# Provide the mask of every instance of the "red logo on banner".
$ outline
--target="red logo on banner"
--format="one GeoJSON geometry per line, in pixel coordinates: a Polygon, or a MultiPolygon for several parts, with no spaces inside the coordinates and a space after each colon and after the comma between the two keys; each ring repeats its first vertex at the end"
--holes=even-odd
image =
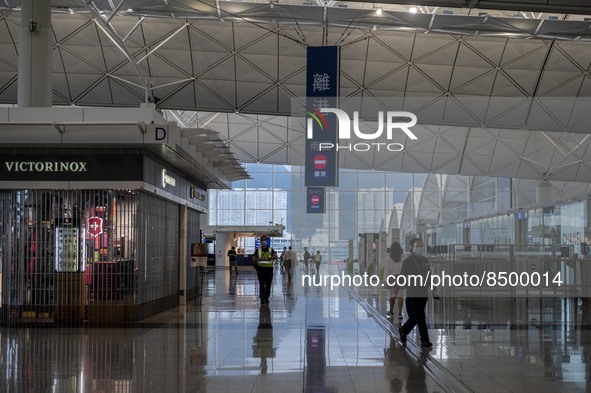
{"type": "Polygon", "coordinates": [[[320,201],[320,200],[319,196],[315,195],[311,197],[311,203],[314,205],[318,205],[320,201]]]}
{"type": "Polygon", "coordinates": [[[88,230],[89,234],[93,237],[95,237],[103,233],[103,219],[99,217],[92,217],[87,220],[88,226],[88,230]]]}
{"type": "Polygon", "coordinates": [[[325,169],[327,165],[327,161],[328,161],[327,157],[321,154],[317,154],[313,159],[313,167],[319,170],[325,169]]]}

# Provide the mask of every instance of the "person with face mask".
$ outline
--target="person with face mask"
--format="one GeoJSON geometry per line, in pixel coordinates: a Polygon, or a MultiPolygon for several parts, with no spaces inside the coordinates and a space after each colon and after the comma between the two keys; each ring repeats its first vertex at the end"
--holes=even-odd
{"type": "Polygon", "coordinates": [[[428,259],[424,255],[424,244],[421,238],[415,238],[410,241],[411,251],[411,255],[403,261],[400,275],[407,277],[406,294],[406,308],[408,315],[408,320],[399,328],[400,340],[405,345],[407,336],[416,326],[418,326],[422,347],[433,347],[429,339],[429,334],[426,322],[425,308],[428,300],[429,292],[428,290],[429,286],[427,282],[428,274],[430,268],[428,259]],[[421,285],[408,277],[418,275],[423,276],[423,285],[421,285]]]}
{"type": "Polygon", "coordinates": [[[271,247],[269,245],[268,236],[262,236],[260,240],[260,245],[251,256],[257,273],[259,284],[259,297],[261,301],[261,304],[268,304],[271,291],[274,269],[274,261],[278,259],[276,251],[271,247]]]}

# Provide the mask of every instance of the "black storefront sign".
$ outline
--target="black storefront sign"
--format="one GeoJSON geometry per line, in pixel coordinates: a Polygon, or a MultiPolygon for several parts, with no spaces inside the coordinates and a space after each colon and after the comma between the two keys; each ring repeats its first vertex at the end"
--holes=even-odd
{"type": "Polygon", "coordinates": [[[29,155],[5,155],[0,161],[0,181],[124,181],[143,180],[143,161],[141,155],[68,155],[46,154],[31,154],[29,155]]]}

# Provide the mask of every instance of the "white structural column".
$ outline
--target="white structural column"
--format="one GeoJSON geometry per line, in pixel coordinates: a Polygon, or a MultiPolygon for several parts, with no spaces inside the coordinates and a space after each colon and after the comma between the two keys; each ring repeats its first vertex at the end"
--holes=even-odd
{"type": "Polygon", "coordinates": [[[51,24],[51,1],[22,0],[21,25],[19,40],[18,79],[18,107],[52,107],[52,47],[51,24]]]}

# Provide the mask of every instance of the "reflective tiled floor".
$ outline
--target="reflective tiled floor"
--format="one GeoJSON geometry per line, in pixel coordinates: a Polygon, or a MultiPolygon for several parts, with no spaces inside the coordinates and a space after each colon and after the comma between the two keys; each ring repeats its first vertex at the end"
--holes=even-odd
{"type": "Polygon", "coordinates": [[[254,270],[244,268],[238,276],[219,270],[208,275],[201,301],[175,308],[126,328],[0,328],[0,392],[356,392],[586,392],[591,390],[588,382],[591,335],[589,328],[589,307],[574,300],[516,300],[498,299],[430,302],[428,306],[433,349],[420,349],[413,334],[406,348],[399,345],[396,339],[396,327],[385,319],[385,292],[371,289],[354,292],[343,288],[336,290],[302,287],[298,274],[291,284],[277,271],[270,304],[261,306],[257,297],[257,282],[254,270]]]}

